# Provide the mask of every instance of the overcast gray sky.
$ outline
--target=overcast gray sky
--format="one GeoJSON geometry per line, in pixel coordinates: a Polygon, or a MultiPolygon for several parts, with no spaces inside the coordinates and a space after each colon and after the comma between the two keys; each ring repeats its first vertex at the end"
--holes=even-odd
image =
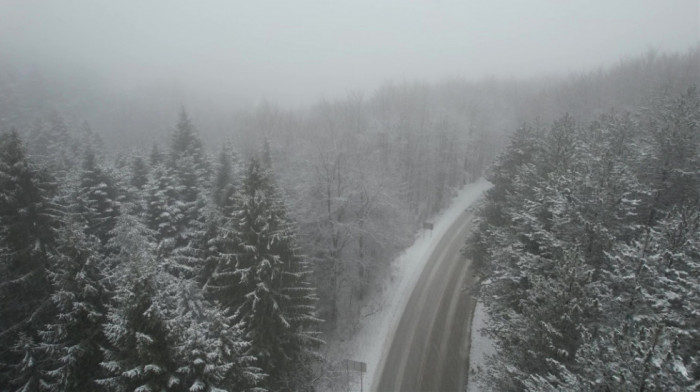
{"type": "Polygon", "coordinates": [[[0,50],[47,67],[73,67],[95,71],[126,87],[156,79],[177,80],[189,86],[235,91],[253,99],[265,98],[285,104],[308,103],[322,96],[335,97],[356,90],[370,92],[384,81],[420,80],[433,81],[456,76],[474,80],[486,76],[523,77],[588,70],[654,48],[664,51],[683,51],[700,41],[700,4],[699,0],[501,1],[332,0],[318,1],[209,0],[205,1],[157,0],[0,0],[0,50]]]}

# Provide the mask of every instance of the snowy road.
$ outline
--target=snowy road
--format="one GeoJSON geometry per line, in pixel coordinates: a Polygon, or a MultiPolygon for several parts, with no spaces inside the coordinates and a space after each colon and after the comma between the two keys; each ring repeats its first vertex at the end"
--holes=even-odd
{"type": "Polygon", "coordinates": [[[472,212],[463,212],[446,231],[432,252],[409,299],[391,342],[387,342],[388,349],[383,356],[372,390],[376,392],[403,391],[461,391],[465,382],[469,353],[469,320],[476,304],[466,288],[471,280],[470,262],[459,253],[466,237],[472,228],[472,212]]]}

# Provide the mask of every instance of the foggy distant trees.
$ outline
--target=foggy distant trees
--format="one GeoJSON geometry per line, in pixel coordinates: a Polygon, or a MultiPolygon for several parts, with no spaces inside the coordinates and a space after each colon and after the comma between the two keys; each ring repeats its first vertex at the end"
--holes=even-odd
{"type": "Polygon", "coordinates": [[[293,212],[299,224],[301,240],[311,259],[320,297],[320,314],[330,328],[336,325],[349,329],[356,327],[359,309],[367,295],[386,274],[390,260],[407,244],[420,223],[446,206],[460,187],[479,176],[487,163],[487,152],[482,160],[475,159],[472,151],[496,149],[496,141],[481,136],[487,129],[475,130],[459,102],[447,102],[443,108],[432,90],[423,85],[387,86],[369,100],[357,95],[333,102],[322,102],[307,113],[299,115],[263,107],[244,124],[248,132],[266,134],[272,150],[272,163],[295,208],[293,212]]]}
{"type": "MultiPolygon", "coordinates": [[[[300,230],[300,238],[311,259],[320,297],[320,314],[330,328],[339,318],[341,326],[354,327],[342,320],[357,320],[362,299],[377,279],[382,279],[395,252],[405,246],[418,225],[448,203],[455,189],[481,175],[499,150],[507,141],[505,134],[524,121],[537,126],[557,119],[567,111],[573,120],[595,118],[615,108],[633,108],[654,91],[662,87],[669,92],[678,92],[696,80],[697,75],[691,72],[700,55],[699,50],[678,55],[651,54],[621,63],[609,70],[544,82],[509,82],[493,80],[471,83],[455,80],[436,85],[410,83],[385,85],[369,97],[351,93],[347,98],[322,102],[307,111],[288,112],[267,103],[239,118],[239,133],[244,142],[258,147],[265,137],[269,141],[276,173],[291,202],[300,230]]],[[[564,165],[570,151],[565,146],[557,153],[564,165]]]]}
{"type": "Polygon", "coordinates": [[[548,127],[523,126],[515,134],[510,145],[489,176],[495,187],[488,192],[479,231],[470,247],[484,264],[487,277],[481,287],[491,321],[485,331],[494,338],[497,351],[484,378],[489,387],[498,390],[562,391],[675,390],[696,390],[700,384],[700,314],[700,111],[700,96],[694,87],[678,97],[659,94],[636,112],[604,115],[589,123],[581,123],[566,115],[548,127]]]}

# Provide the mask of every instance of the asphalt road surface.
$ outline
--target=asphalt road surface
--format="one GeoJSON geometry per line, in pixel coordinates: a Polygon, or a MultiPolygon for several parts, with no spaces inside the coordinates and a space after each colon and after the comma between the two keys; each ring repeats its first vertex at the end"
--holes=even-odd
{"type": "Polygon", "coordinates": [[[470,270],[471,261],[464,258],[460,252],[466,238],[472,228],[472,212],[463,212],[445,233],[431,255],[412,293],[392,339],[384,353],[372,390],[376,392],[413,392],[462,391],[466,382],[469,352],[471,318],[476,302],[471,296],[469,289],[474,279],[470,270]]]}

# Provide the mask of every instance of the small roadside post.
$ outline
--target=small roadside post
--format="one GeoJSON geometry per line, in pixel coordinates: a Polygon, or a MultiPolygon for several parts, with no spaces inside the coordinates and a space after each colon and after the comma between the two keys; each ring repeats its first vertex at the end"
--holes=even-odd
{"type": "Polygon", "coordinates": [[[434,224],[430,222],[425,221],[423,224],[423,229],[426,230],[430,230],[430,237],[432,237],[432,233],[434,226],[434,224]]]}
{"type": "Polygon", "coordinates": [[[361,386],[360,392],[363,392],[363,373],[367,371],[366,363],[347,359],[345,360],[346,370],[346,380],[348,388],[349,390],[350,386],[350,371],[359,372],[360,376],[360,388],[361,386]]]}

